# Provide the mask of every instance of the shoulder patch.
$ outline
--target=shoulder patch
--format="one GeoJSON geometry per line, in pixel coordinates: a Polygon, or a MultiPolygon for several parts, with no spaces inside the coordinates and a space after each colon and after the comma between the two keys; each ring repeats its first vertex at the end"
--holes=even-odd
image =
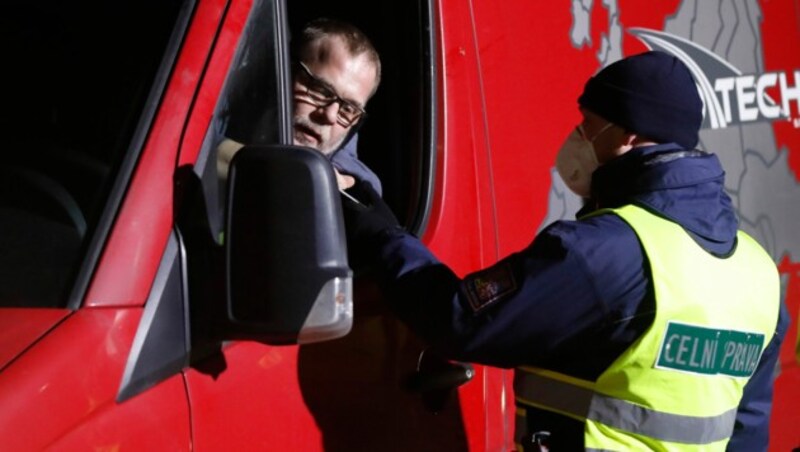
{"type": "Polygon", "coordinates": [[[517,285],[510,265],[507,261],[472,274],[465,279],[462,283],[470,305],[474,314],[478,313],[501,300],[505,297],[513,293],[517,290],[517,285]]]}

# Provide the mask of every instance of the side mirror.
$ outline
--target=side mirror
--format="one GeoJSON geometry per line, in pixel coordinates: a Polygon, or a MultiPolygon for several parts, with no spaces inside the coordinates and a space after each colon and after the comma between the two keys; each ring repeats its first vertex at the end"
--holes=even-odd
{"type": "Polygon", "coordinates": [[[316,342],[340,337],[348,333],[352,325],[352,273],[348,267],[346,242],[339,195],[333,170],[327,159],[316,150],[292,146],[255,146],[242,148],[232,160],[228,176],[228,189],[225,244],[227,312],[230,330],[227,337],[256,340],[272,344],[291,344],[316,342]]]}

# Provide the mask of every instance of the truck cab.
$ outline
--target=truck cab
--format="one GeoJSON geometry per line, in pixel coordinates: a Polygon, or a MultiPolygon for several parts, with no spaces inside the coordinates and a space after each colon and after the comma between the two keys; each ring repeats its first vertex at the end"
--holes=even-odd
{"type": "Polygon", "coordinates": [[[417,450],[468,447],[469,442],[500,445],[509,438],[503,430],[482,431],[487,423],[505,425],[504,410],[477,410],[465,421],[456,388],[473,377],[484,383],[471,385],[470,404],[482,405],[487,389],[502,395],[508,381],[505,373],[423,355],[426,347],[379,303],[348,266],[341,212],[330,164],[318,152],[289,146],[291,113],[289,44],[292,32],[314,16],[351,14],[377,42],[384,60],[385,74],[381,92],[370,106],[370,124],[361,131],[361,155],[371,155],[385,186],[388,200],[407,226],[421,234],[430,215],[435,154],[435,46],[433,5],[424,1],[402,7],[355,2],[330,6],[323,2],[285,2],[281,0],[139,2],[14,5],[4,41],[18,69],[12,77],[10,143],[2,167],[2,243],[0,303],[2,328],[2,442],[12,450],[108,448],[230,450],[417,450]],[[247,144],[224,174],[218,173],[218,152],[231,140],[247,144]]]}
{"type": "MultiPolygon", "coordinates": [[[[485,267],[530,242],[539,226],[574,214],[580,202],[566,193],[552,166],[558,144],[579,119],[575,100],[584,80],[606,62],[669,39],[639,26],[691,40],[681,24],[689,8],[676,3],[645,9],[629,1],[593,5],[449,0],[398,2],[291,0],[191,0],[92,2],[15,2],[4,15],[3,48],[8,61],[0,187],[0,443],[8,450],[453,450],[513,450],[512,371],[453,361],[437,356],[386,308],[367,270],[355,267],[346,250],[340,201],[331,164],[320,153],[291,145],[291,38],[307,20],[324,16],[347,20],[366,32],[381,55],[384,76],[359,133],[359,157],[381,177],[385,199],[402,223],[460,275],[485,267]],[[244,145],[228,166],[220,166],[220,156],[232,141],[244,145]],[[627,34],[618,23],[622,12],[630,20],[627,34]]],[[[790,0],[763,5],[763,37],[753,58],[770,57],[751,71],[733,71],[730,93],[742,92],[739,112],[759,85],[745,77],[755,71],[792,73],[766,87],[780,103],[780,80],[786,80],[786,123],[731,121],[737,131],[710,126],[702,133],[707,144],[730,143],[742,135],[743,151],[723,162],[730,173],[779,184],[779,203],[788,211],[800,201],[796,176],[761,171],[751,158],[773,135],[786,151],[773,161],[798,171],[800,140],[796,87],[800,76],[798,23],[776,19],[800,14],[790,0]],[[779,52],[778,29],[791,34],[779,52]]],[[[795,237],[782,245],[780,232],[799,224],[797,215],[776,216],[773,223],[756,214],[744,225],[774,256],[783,276],[784,296],[797,328],[800,247],[795,237]]],[[[791,336],[784,345],[773,413],[773,445],[778,450],[800,446],[797,430],[800,373],[791,336]]],[[[730,186],[742,211],[760,204],[750,187],[730,186]]]]}

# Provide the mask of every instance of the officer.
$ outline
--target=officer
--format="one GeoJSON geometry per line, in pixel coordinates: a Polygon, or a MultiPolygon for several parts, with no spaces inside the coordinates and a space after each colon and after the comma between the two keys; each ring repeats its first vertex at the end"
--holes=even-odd
{"type": "Polygon", "coordinates": [[[583,121],[568,137],[558,155],[557,168],[569,187],[588,199],[577,221],[556,221],[541,232],[529,246],[489,267],[460,279],[414,237],[401,229],[391,211],[368,186],[357,184],[353,191],[368,207],[344,201],[349,244],[380,268],[389,303],[401,318],[434,347],[454,359],[516,369],[514,387],[518,410],[516,438],[520,450],[648,450],[652,449],[765,450],[767,446],[774,369],[789,320],[780,300],[778,270],[764,250],[738,227],[738,221],[724,187],[724,173],[716,155],[695,149],[702,120],[702,104],[688,68],[677,59],[662,52],[646,52],[613,63],[588,80],[578,102],[583,121]]]}

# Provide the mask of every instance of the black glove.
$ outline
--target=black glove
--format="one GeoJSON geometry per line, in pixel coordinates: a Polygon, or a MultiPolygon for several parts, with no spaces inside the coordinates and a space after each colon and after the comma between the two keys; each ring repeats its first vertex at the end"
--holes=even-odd
{"type": "Polygon", "coordinates": [[[370,242],[383,232],[388,230],[401,228],[399,222],[389,207],[367,182],[359,181],[342,196],[343,214],[349,243],[360,242],[370,242]],[[346,195],[352,196],[356,201],[346,195]]]}

